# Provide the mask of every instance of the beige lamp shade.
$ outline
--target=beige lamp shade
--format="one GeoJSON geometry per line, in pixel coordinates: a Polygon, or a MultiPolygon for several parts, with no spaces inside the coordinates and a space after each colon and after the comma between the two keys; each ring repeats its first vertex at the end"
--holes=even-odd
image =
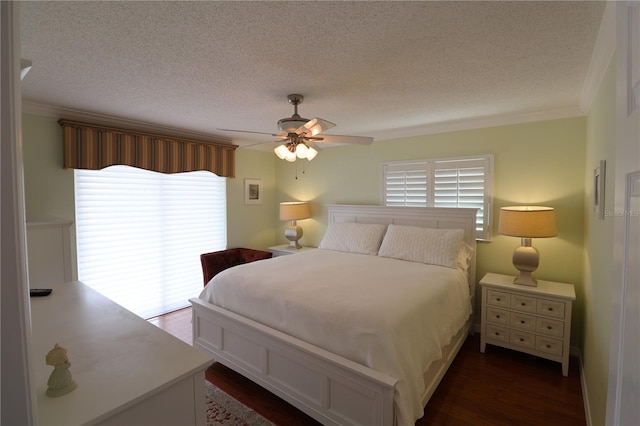
{"type": "Polygon", "coordinates": [[[499,227],[498,232],[503,235],[525,238],[540,238],[553,237],[557,235],[555,216],[554,209],[550,207],[538,206],[512,206],[501,208],[500,212],[499,227]]]}
{"type": "Polygon", "coordinates": [[[306,219],[311,217],[310,206],[308,202],[284,202],[280,204],[280,213],[279,211],[280,220],[299,220],[306,219]]]}
{"type": "Polygon", "coordinates": [[[515,284],[530,286],[536,286],[538,281],[531,275],[539,267],[539,252],[531,243],[531,238],[543,238],[557,236],[554,208],[538,206],[512,206],[501,208],[498,232],[503,235],[521,237],[521,245],[514,250],[512,260],[514,267],[521,273],[514,279],[515,284]]]}

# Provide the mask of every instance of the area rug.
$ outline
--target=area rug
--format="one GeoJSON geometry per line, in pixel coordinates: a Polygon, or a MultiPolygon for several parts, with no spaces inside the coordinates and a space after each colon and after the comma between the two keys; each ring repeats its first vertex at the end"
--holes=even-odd
{"type": "Polygon", "coordinates": [[[207,422],[208,426],[224,425],[239,426],[275,426],[250,408],[242,404],[209,382],[205,381],[206,390],[205,394],[206,398],[207,422]]]}

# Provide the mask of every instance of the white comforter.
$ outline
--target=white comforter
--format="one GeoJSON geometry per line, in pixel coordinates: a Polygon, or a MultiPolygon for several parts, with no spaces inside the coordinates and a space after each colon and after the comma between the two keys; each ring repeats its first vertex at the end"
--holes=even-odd
{"type": "Polygon", "coordinates": [[[431,363],[442,357],[441,347],[446,346],[471,313],[466,275],[462,270],[373,256],[318,249],[289,256],[283,256],[251,263],[228,269],[214,277],[201,293],[200,299],[242,315],[398,379],[394,399],[396,407],[396,418],[399,425],[412,424],[423,415],[421,396],[425,389],[423,375],[431,363]]]}

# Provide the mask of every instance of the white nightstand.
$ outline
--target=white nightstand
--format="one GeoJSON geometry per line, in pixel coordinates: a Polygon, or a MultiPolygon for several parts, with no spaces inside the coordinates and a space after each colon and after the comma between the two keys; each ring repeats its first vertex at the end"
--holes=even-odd
{"type": "Polygon", "coordinates": [[[280,245],[267,248],[273,255],[273,257],[283,256],[284,255],[297,254],[302,252],[316,250],[316,248],[312,247],[302,247],[298,249],[291,248],[288,244],[283,244],[285,245],[280,245]]]}
{"type": "Polygon", "coordinates": [[[562,374],[568,377],[572,302],[576,299],[574,285],[538,280],[537,288],[513,284],[514,276],[487,273],[480,281],[482,290],[481,325],[481,342],[480,351],[484,354],[487,343],[527,353],[562,363],[562,374]]]}

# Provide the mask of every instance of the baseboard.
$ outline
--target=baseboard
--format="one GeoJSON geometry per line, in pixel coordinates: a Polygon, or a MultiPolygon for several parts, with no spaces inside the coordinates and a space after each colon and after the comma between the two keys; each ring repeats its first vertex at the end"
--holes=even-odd
{"type": "Polygon", "coordinates": [[[579,370],[580,380],[584,406],[586,423],[587,426],[592,426],[592,421],[590,413],[591,412],[590,408],[588,395],[584,373],[584,368],[583,361],[580,349],[572,345],[570,352],[571,355],[577,357],[579,364],[579,370]]]}

